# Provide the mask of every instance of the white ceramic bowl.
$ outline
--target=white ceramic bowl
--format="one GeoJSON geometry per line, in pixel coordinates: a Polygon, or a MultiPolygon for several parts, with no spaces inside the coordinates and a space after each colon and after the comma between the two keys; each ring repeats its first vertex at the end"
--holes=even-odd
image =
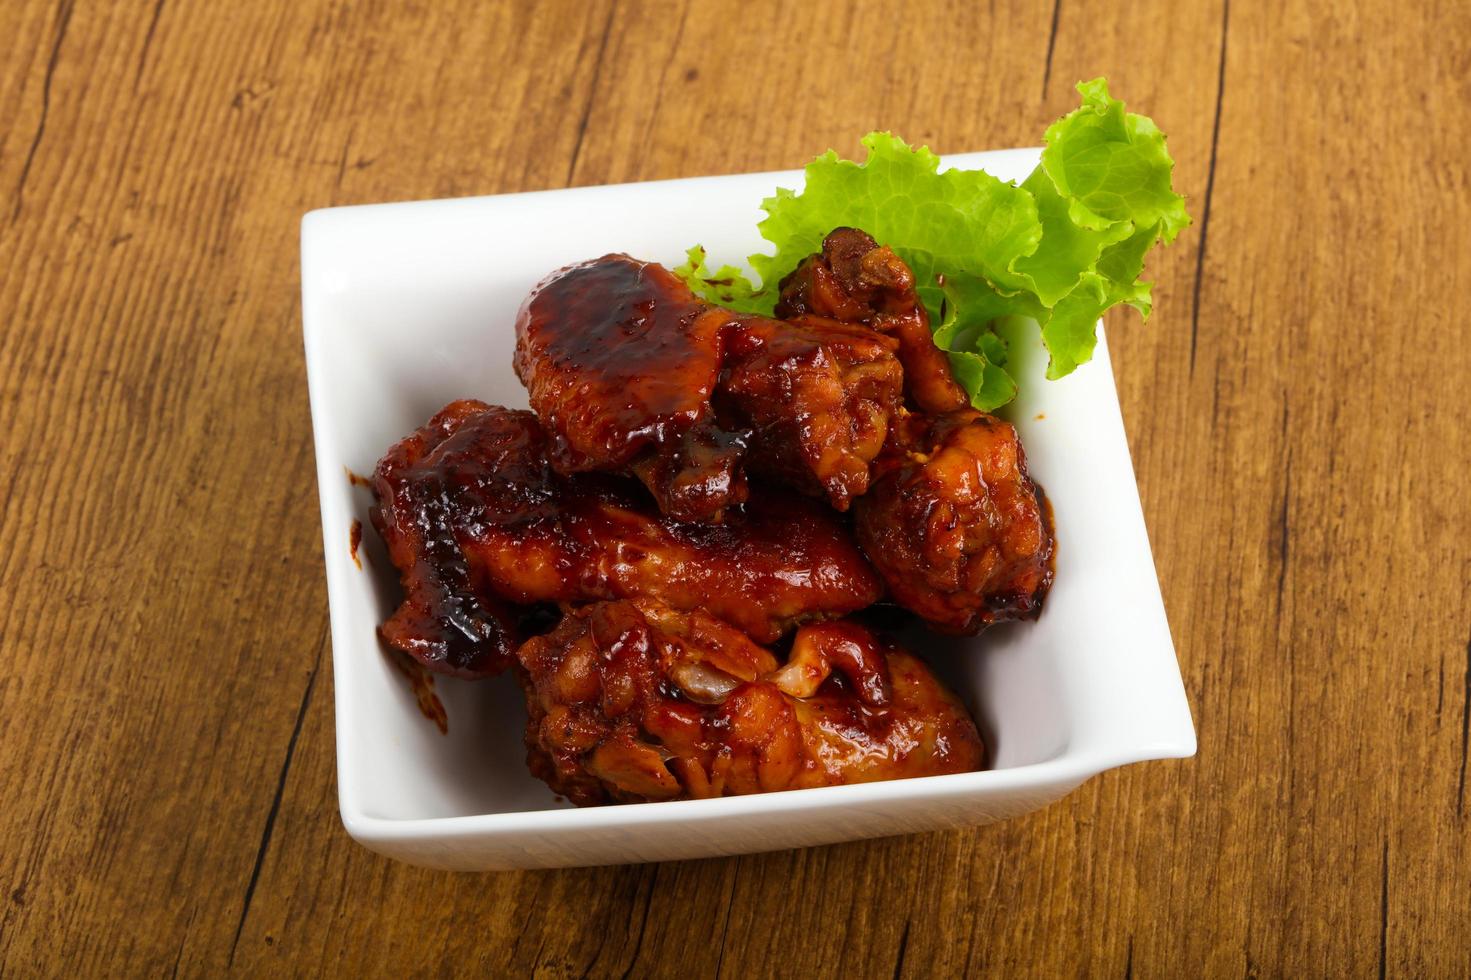
{"type": "MultiPolygon", "coordinates": [[[[348,470],[368,475],[383,451],[450,400],[470,396],[519,408],[527,402],[511,368],[514,314],[531,285],[558,266],[618,250],[675,265],[690,244],[703,243],[718,260],[758,251],[759,202],[777,186],[799,188],[803,175],[791,172],[679,180],[479,198],[326,209],[307,214],[302,226],[304,329],[332,625],[340,809],[347,832],[370,849],[417,864],[452,869],[528,868],[679,859],[805,846],[988,822],[1042,807],[1102,770],[1136,761],[1191,756],[1197,746],[1150,553],[1105,343],[1092,361],[1062,381],[1045,381],[1041,345],[1034,335],[1012,345],[1022,393],[1007,413],[1020,430],[1032,470],[1052,500],[1058,539],[1055,583],[1039,622],[998,627],[966,641],[919,635],[913,642],[974,712],[991,750],[991,769],[983,772],[732,798],[574,809],[527,773],[521,736],[526,713],[510,676],[475,683],[436,679],[450,721],[447,737],[421,714],[405,678],[379,649],[374,630],[397,603],[397,579],[371,527],[364,532],[361,571],[348,554],[352,521],[367,523],[370,492],[349,482],[348,470]]],[[[1020,181],[1036,164],[1037,150],[1010,150],[951,157],[945,162],[1020,181]]]]}

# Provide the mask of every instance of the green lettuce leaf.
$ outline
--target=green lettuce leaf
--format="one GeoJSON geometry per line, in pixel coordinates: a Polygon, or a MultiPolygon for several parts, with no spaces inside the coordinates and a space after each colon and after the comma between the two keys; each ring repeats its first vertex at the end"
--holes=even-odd
{"type": "Polygon", "coordinates": [[[725,264],[715,271],[708,268],[706,250],[698,245],[687,249],[687,261],[675,268],[674,272],[689,283],[695,291],[710,301],[741,312],[770,314],[775,301],[755,290],[740,268],[725,264]]]}
{"type": "Polygon", "coordinates": [[[1015,397],[1016,383],[1006,371],[1006,345],[995,329],[1001,317],[1025,317],[1038,323],[1049,355],[1048,377],[1062,377],[1090,359],[1096,342],[1096,323],[1105,310],[1124,302],[1147,317],[1151,307],[1150,284],[1139,280],[1146,252],[1157,242],[1170,243],[1190,221],[1182,198],[1171,186],[1172,163],[1163,135],[1149,118],[1126,112],[1124,103],[1111,97],[1103,78],[1077,85],[1083,104],[1047,129],[1040,166],[1020,185],[999,180],[982,171],[939,170],[939,158],[926,147],[915,149],[888,132],[874,132],[864,138],[865,162],[846,161],[830,150],[807,165],[802,193],[780,188],[761,204],[767,215],[757,227],[775,251],[748,256],[756,281],[729,263],[712,270],[702,247],[690,248],[687,262],[675,269],[700,296],[746,312],[771,313],[780,281],[837,226],[857,227],[895,249],[914,271],[940,347],[948,352],[955,374],[978,408],[991,411],[1015,397]]]}

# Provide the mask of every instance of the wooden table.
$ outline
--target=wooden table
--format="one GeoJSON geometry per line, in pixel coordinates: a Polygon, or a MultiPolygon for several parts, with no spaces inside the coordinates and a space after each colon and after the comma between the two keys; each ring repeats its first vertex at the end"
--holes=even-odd
{"type": "Polygon", "coordinates": [[[795,4],[735,14],[714,3],[410,4],[9,1],[0,8],[0,429],[0,973],[92,976],[243,973],[641,975],[1466,975],[1471,968],[1471,810],[1466,771],[1471,702],[1471,331],[1464,313],[1471,293],[1471,19],[1464,4],[1326,3],[795,4]],[[1156,560],[1200,737],[1198,758],[1113,771],[1034,816],[975,830],[706,862],[498,875],[436,874],[385,861],[349,840],[335,813],[332,676],[298,304],[298,217],[312,207],[791,167],[830,145],[852,156],[867,129],[888,127],[944,152],[1030,144],[1073,102],[1072,81],[1101,74],[1167,131],[1197,223],[1152,265],[1159,300],[1153,321],[1113,315],[1110,342],[1156,560]]]}

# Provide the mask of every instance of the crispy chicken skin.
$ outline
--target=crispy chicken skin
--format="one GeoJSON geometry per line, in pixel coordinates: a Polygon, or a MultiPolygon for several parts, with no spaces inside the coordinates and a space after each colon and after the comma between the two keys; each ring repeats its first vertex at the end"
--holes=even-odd
{"type": "Polygon", "coordinates": [[[530,404],[552,435],[550,460],[559,472],[630,471],[649,487],[664,513],[683,520],[717,521],[748,494],[744,461],[752,460],[756,469],[843,509],[868,487],[869,465],[884,443],[889,418],[901,400],[903,373],[895,354],[900,342],[862,326],[811,315],[799,326],[706,304],[666,268],[622,255],[610,255],[558,271],[535,288],[517,315],[515,368],[530,395],[530,404]]]}
{"type": "Polygon", "coordinates": [[[450,404],[421,429],[392,448],[378,466],[373,483],[378,502],[371,515],[401,576],[406,599],[382,630],[385,640],[439,672],[481,677],[503,669],[524,632],[518,624],[526,606],[648,596],[677,609],[701,609],[738,627],[759,642],[772,642],[798,623],[857,611],[877,600],[883,586],[846,527],[820,504],[792,495],[758,491],[720,525],[688,524],[661,515],[636,483],[610,474],[558,475],[547,463],[547,435],[531,413],[464,401],[450,404]]]}
{"type": "Polygon", "coordinates": [[[807,626],[798,631],[787,666],[733,627],[700,612],[677,612],[650,600],[598,603],[570,611],[551,633],[531,639],[517,651],[529,712],[526,740],[531,771],[577,805],[710,797],[969,771],[982,765],[983,749],[977,730],[964,708],[917,659],[886,644],[862,627],[844,620],[807,626]]]}
{"type": "Polygon", "coordinates": [[[916,409],[929,413],[943,413],[969,407],[965,392],[954,379],[947,356],[934,343],[927,311],[917,292],[913,271],[888,246],[880,246],[865,232],[851,228],[837,228],[825,238],[820,252],[808,257],[780,283],[780,297],[775,309],[776,316],[799,323],[815,317],[862,324],[898,340],[898,356],[903,366],[905,394],[916,409]]]}
{"type": "Polygon", "coordinates": [[[912,415],[903,420],[877,466],[873,489],[855,506],[855,522],[860,542],[886,582],[893,598],[937,629],[951,633],[973,633],[991,623],[1036,617],[1052,580],[1053,541],[1049,516],[1040,488],[1028,478],[1024,453],[1013,426],[988,414],[968,409],[937,416],[912,415]]]}

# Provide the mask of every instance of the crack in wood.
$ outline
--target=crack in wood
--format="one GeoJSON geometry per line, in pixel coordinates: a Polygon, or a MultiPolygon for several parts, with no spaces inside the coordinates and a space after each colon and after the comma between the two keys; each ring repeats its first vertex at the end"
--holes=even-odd
{"type": "Polygon", "coordinates": [[[39,120],[24,162],[17,187],[15,204],[11,221],[18,220],[22,210],[25,187],[36,155],[45,132],[49,114],[53,78],[59,59],[60,51],[71,17],[74,5],[73,0],[62,0],[58,8],[57,26],[43,80],[41,110],[39,120]]]}
{"type": "Polygon", "coordinates": [[[1435,712],[1437,727],[1441,722],[1444,704],[1445,682],[1445,657],[1439,657],[1438,670],[1437,697],[1435,712]]]}
{"type": "Polygon", "coordinates": [[[659,869],[660,865],[655,865],[652,875],[650,876],[638,933],[633,951],[627,967],[621,976],[621,980],[626,980],[633,975],[639,957],[656,888],[659,869]]]}
{"type": "Polygon", "coordinates": [[[1387,974],[1387,932],[1389,917],[1389,905],[1388,901],[1389,889],[1388,866],[1388,854],[1389,846],[1387,835],[1383,843],[1381,866],[1381,905],[1378,972],[1380,980],[1384,980],[1387,974]]]}
{"type": "Polygon", "coordinates": [[[1278,550],[1279,570],[1276,593],[1278,613],[1281,614],[1284,599],[1285,581],[1289,558],[1289,515],[1292,481],[1292,447],[1288,431],[1289,425],[1290,405],[1284,401],[1282,429],[1282,438],[1284,442],[1284,488],[1277,522],[1279,534],[1279,546],[1278,550]]]}
{"type": "Polygon", "coordinates": [[[344,142],[338,163],[333,198],[335,204],[337,201],[336,193],[340,191],[347,171],[351,144],[355,136],[356,125],[352,125],[344,142]]]}
{"type": "Polygon", "coordinates": [[[1466,665],[1464,679],[1464,691],[1459,774],[1457,788],[1457,813],[1459,818],[1464,819],[1465,815],[1468,740],[1471,740],[1471,637],[1468,637],[1466,648],[1466,665]]]}
{"type": "Polygon", "coordinates": [[[1050,30],[1046,52],[1042,85],[1042,100],[1045,101],[1052,68],[1053,58],[1060,17],[1061,0],[1054,0],[1050,30]]]}
{"type": "Polygon", "coordinates": [[[683,7],[674,38],[671,44],[669,55],[661,72],[652,109],[650,114],[643,141],[644,155],[646,159],[658,119],[669,71],[681,50],[681,45],[691,4],[686,2],[683,7]]]}
{"type": "Polygon", "coordinates": [[[610,6],[601,35],[598,52],[594,62],[589,88],[588,98],[581,117],[565,183],[570,186],[578,162],[586,131],[597,95],[597,85],[601,72],[608,42],[618,5],[616,0],[610,6]]]}
{"type": "Polygon", "coordinates": [[[726,896],[725,911],[722,927],[717,960],[714,976],[719,979],[724,960],[731,912],[741,865],[741,858],[736,857],[730,890],[726,896]]]}
{"type": "Polygon", "coordinates": [[[1198,250],[1193,291],[1192,323],[1189,366],[1192,377],[1196,360],[1201,287],[1204,261],[1206,252],[1217,161],[1224,89],[1230,7],[1229,0],[1223,0],[1221,39],[1219,54],[1217,95],[1213,122],[1205,201],[1202,215],[1200,245],[1198,250]]]}
{"type": "Polygon", "coordinates": [[[138,65],[133,88],[134,95],[138,93],[147,63],[147,59],[159,20],[166,0],[157,0],[147,29],[138,61],[138,65]]]}
{"type": "Polygon", "coordinates": [[[171,980],[178,976],[183,954],[195,916],[195,910],[191,910],[177,948],[170,974],[171,980]]]}
{"type": "Polygon", "coordinates": [[[317,654],[301,699],[293,728],[279,773],[275,793],[268,813],[249,881],[245,893],[241,911],[228,956],[227,965],[232,965],[255,892],[283,797],[287,778],[306,713],[310,704],[321,661],[322,651],[328,640],[330,623],[324,625],[321,639],[317,646],[317,654]]]}
{"type": "Polygon", "coordinates": [[[895,965],[892,976],[895,980],[900,979],[906,957],[911,925],[911,920],[906,919],[901,936],[895,965]]]}

